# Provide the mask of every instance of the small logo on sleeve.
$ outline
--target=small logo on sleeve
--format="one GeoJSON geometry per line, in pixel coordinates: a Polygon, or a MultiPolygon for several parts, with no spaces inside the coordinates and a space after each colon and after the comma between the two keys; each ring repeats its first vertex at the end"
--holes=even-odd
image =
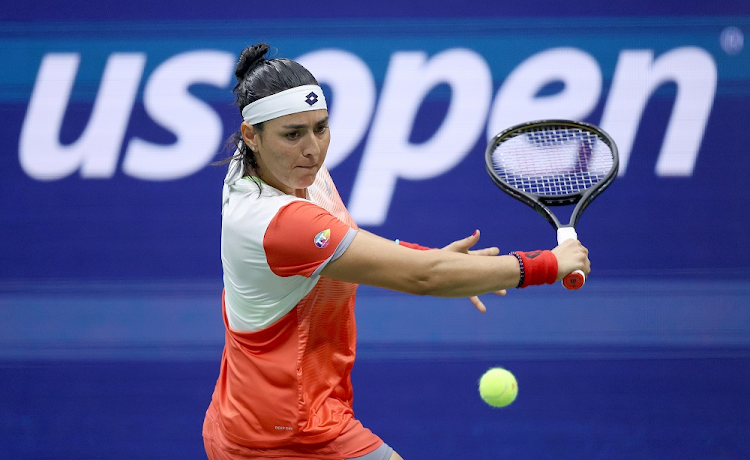
{"type": "Polygon", "coordinates": [[[324,248],[329,245],[331,230],[327,229],[322,231],[315,236],[314,241],[316,247],[320,248],[324,248]]]}

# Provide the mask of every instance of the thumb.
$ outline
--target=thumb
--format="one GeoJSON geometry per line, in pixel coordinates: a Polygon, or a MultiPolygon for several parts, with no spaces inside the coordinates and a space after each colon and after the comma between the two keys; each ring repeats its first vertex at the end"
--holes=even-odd
{"type": "Polygon", "coordinates": [[[467,245],[467,249],[470,247],[474,246],[479,240],[480,236],[480,232],[477,228],[477,230],[475,230],[473,234],[459,241],[467,245]]]}
{"type": "Polygon", "coordinates": [[[479,240],[480,234],[479,230],[475,230],[473,234],[465,238],[456,241],[450,244],[443,248],[457,252],[468,252],[469,248],[473,247],[479,240]]]}

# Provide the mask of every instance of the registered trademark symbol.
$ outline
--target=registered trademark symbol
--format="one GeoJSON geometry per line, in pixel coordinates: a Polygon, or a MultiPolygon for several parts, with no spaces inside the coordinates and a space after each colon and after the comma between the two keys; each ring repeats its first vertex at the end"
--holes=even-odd
{"type": "Polygon", "coordinates": [[[720,45],[725,52],[730,55],[737,55],[743,50],[744,44],[744,34],[738,27],[727,27],[720,33],[720,45]]]}

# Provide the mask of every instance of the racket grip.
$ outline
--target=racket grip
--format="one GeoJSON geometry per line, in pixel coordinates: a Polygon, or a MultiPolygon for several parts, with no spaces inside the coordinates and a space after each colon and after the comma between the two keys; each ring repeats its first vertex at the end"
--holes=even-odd
{"type": "Polygon", "coordinates": [[[573,290],[581,288],[585,282],[585,277],[584,273],[580,270],[575,270],[575,271],[565,276],[562,281],[563,286],[569,290],[573,290]]]}
{"type": "MultiPolygon", "coordinates": [[[[562,283],[564,287],[570,290],[580,289],[584,284],[586,280],[584,273],[580,270],[575,270],[574,272],[570,273],[563,278],[562,283]]],[[[569,239],[577,240],[577,233],[574,227],[562,227],[557,230],[557,237],[558,245],[569,239]]]]}

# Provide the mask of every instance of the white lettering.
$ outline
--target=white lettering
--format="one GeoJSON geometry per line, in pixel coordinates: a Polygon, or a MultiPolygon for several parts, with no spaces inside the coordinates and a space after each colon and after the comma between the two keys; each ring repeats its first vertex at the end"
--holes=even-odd
{"type": "Polygon", "coordinates": [[[23,169],[30,177],[40,180],[54,180],[64,178],[80,168],[81,176],[87,178],[111,178],[116,170],[118,157],[145,63],[146,57],[140,53],[113,53],[108,59],[88,124],[77,141],[70,145],[60,145],[59,136],[66,108],[69,102],[81,57],[74,53],[50,53],[43,57],[19,140],[19,160],[23,169]]]}
{"type": "Polygon", "coordinates": [[[172,57],[156,68],[146,84],[144,95],[144,105],[151,118],[174,133],[178,139],[171,145],[154,144],[134,137],[130,142],[123,163],[123,171],[133,177],[149,180],[168,180],[181,178],[193,174],[207,165],[215,154],[222,141],[223,129],[221,118],[209,105],[189,94],[189,86],[200,83],[223,87],[229,85],[233,72],[234,56],[228,52],[210,51],[193,51],[172,57]]]}
{"type": "Polygon", "coordinates": [[[649,98],[658,86],[673,80],[677,85],[677,95],[656,167],[656,174],[660,176],[688,176],[692,175],[715,94],[717,82],[716,64],[710,54],[700,48],[684,47],[669,51],[654,61],[653,50],[625,50],[620,53],[610,92],[601,122],[602,128],[610,134],[617,143],[620,155],[619,175],[624,175],[642,115],[649,98]]]}
{"type": "Polygon", "coordinates": [[[586,52],[573,48],[555,48],[538,53],[525,60],[507,77],[498,92],[490,113],[487,129],[487,139],[494,137],[497,133],[518,123],[542,119],[565,119],[582,120],[593,111],[601,95],[602,77],[598,63],[586,52]],[[552,95],[538,96],[539,91],[547,85],[560,81],[564,86],[562,90],[552,95]]]}
{"type": "Polygon", "coordinates": [[[428,60],[425,52],[396,52],[392,57],[384,83],[381,97],[349,203],[350,213],[361,225],[382,225],[386,218],[396,183],[399,178],[416,180],[435,177],[450,170],[463,159],[476,143],[488,111],[492,88],[491,73],[484,59],[473,51],[464,49],[451,49],[440,53],[428,60]],[[423,144],[411,144],[409,139],[418,109],[430,90],[441,83],[448,83],[452,92],[448,111],[438,131],[423,144]]]}
{"type": "Polygon", "coordinates": [[[330,87],[332,94],[326,94],[329,107],[331,134],[331,142],[326,159],[326,164],[329,169],[335,168],[358,146],[367,131],[374,109],[376,98],[376,85],[370,69],[359,57],[347,51],[327,49],[313,52],[301,56],[297,60],[313,74],[320,84],[325,84],[330,87]]]}
{"type": "MultiPolygon", "coordinates": [[[[506,77],[492,101],[492,76],[485,59],[470,49],[448,49],[431,57],[420,51],[398,51],[392,54],[378,102],[375,77],[362,59],[345,50],[321,49],[298,57],[328,90],[332,142],[326,162],[332,170],[366,140],[349,202],[350,213],[362,225],[383,225],[398,181],[431,179],[452,170],[477,144],[486,120],[486,138],[518,122],[544,118],[587,119],[601,99],[602,75],[598,64],[590,54],[575,48],[554,48],[529,56],[506,77]],[[451,90],[446,113],[437,130],[424,142],[410,142],[419,110],[431,91],[444,84],[451,90]]],[[[36,180],[58,180],[79,171],[82,178],[111,178],[115,173],[147,57],[142,53],[113,53],[107,60],[88,121],[76,141],[62,145],[61,132],[81,60],[77,53],[48,53],[42,59],[19,140],[19,161],[25,173],[36,180]]],[[[614,137],[620,149],[620,174],[624,175],[647,102],[661,85],[674,82],[677,92],[655,169],[657,176],[689,176],[693,173],[717,87],[717,66],[709,52],[695,47],[680,47],[655,57],[652,50],[621,50],[599,124],[614,137]]],[[[208,164],[224,140],[222,118],[211,106],[190,93],[191,84],[207,84],[222,88],[229,87],[235,58],[231,52],[199,50],[175,55],[157,67],[145,83],[143,101],[150,119],[174,134],[176,141],[165,146],[134,137],[124,150],[123,173],[145,180],[173,180],[193,174],[208,164]]]]}

